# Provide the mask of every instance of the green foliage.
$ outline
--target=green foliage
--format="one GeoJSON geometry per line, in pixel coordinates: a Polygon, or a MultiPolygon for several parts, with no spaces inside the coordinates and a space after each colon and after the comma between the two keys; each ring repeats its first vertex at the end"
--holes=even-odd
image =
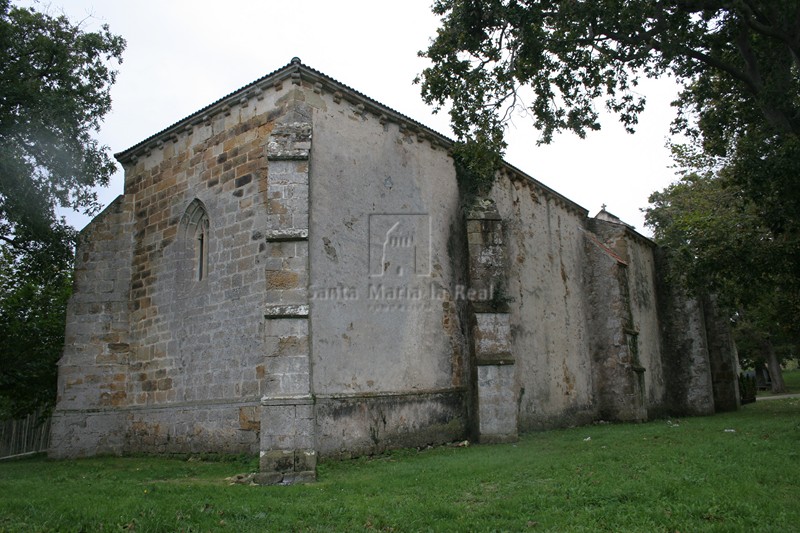
{"type": "Polygon", "coordinates": [[[105,148],[92,137],[111,104],[109,90],[115,79],[115,72],[109,65],[120,60],[125,43],[122,38],[111,34],[105,25],[99,32],[87,32],[66,18],[12,6],[9,0],[0,0],[0,340],[0,416],[20,416],[39,408],[52,406],[55,393],[56,363],[64,342],[65,308],[70,291],[70,275],[75,231],[55,215],[58,206],[93,212],[99,207],[92,187],[106,184],[115,167],[105,148]]]}
{"type": "Polygon", "coordinates": [[[494,176],[500,165],[500,158],[496,152],[487,149],[485,145],[471,141],[466,141],[456,145],[453,151],[457,177],[463,198],[462,204],[467,208],[472,205],[476,198],[483,197],[490,191],[494,181],[494,176]]]}
{"type": "MultiPolygon", "coordinates": [[[[775,356],[794,357],[800,333],[800,280],[796,274],[800,265],[800,240],[786,233],[776,234],[766,224],[760,207],[746,195],[737,181],[729,178],[728,168],[716,174],[709,170],[703,175],[691,174],[650,197],[651,206],[645,210],[646,224],[653,229],[656,242],[668,251],[672,266],[671,271],[679,275],[677,281],[697,294],[712,293],[718,296],[722,305],[730,311],[736,326],[734,332],[743,364],[758,360],[766,361],[775,356]]],[[[677,159],[695,158],[689,164],[704,165],[697,153],[688,154],[678,147],[677,159]]]]}
{"type": "MultiPolygon", "coordinates": [[[[628,62],[621,57],[627,52],[605,53],[602,32],[595,35],[604,23],[613,23],[619,33],[635,34],[641,31],[641,21],[652,8],[652,2],[560,2],[536,2],[456,0],[437,0],[432,7],[435,13],[443,17],[442,24],[429,48],[420,54],[434,62],[418,79],[424,99],[440,108],[449,103],[452,126],[459,139],[481,139],[494,149],[501,148],[504,124],[514,110],[522,107],[531,113],[535,127],[542,132],[542,142],[549,142],[556,131],[570,129],[583,136],[587,130],[599,129],[598,115],[593,103],[596,98],[607,97],[607,107],[617,110],[626,125],[632,127],[644,101],[631,92],[637,81],[624,67],[628,63],[634,68],[647,66],[647,57],[631,51],[628,62]],[[522,86],[532,91],[533,101],[525,105],[522,86]]],[[[655,74],[665,69],[658,61],[649,71],[655,74]]]]}
{"type": "Polygon", "coordinates": [[[98,206],[92,187],[105,184],[116,167],[105,150],[92,135],[111,106],[109,90],[115,79],[115,72],[109,66],[110,61],[120,61],[125,42],[122,38],[111,34],[105,25],[99,32],[86,32],[63,16],[54,17],[34,10],[13,7],[8,0],[0,0],[0,240],[16,248],[31,251],[59,240],[64,229],[54,214],[56,205],[93,212],[98,206]]]}
{"type": "Polygon", "coordinates": [[[43,260],[39,257],[21,256],[14,257],[7,248],[0,250],[0,337],[3,341],[0,345],[0,419],[19,418],[40,408],[46,411],[53,407],[56,393],[57,365],[64,343],[66,303],[71,293],[71,273],[72,265],[70,257],[64,257],[58,264],[48,257],[43,260]]]}
{"type": "MultiPolygon", "coordinates": [[[[745,199],[752,202],[751,215],[757,217],[762,227],[770,233],[769,238],[785,249],[778,265],[800,272],[800,131],[778,130],[753,106],[753,102],[741,97],[731,98],[725,93],[715,94],[702,84],[702,78],[683,95],[685,100],[689,94],[694,100],[692,104],[699,118],[697,127],[686,130],[688,141],[673,147],[679,167],[686,173],[692,172],[720,176],[745,199]]],[[[800,89],[795,88],[794,99],[800,103],[800,89]]],[[[713,87],[720,89],[725,85],[721,79],[713,87]]],[[[794,114],[800,117],[800,104],[794,114]]]]}
{"type": "Polygon", "coordinates": [[[745,406],[740,411],[716,416],[625,425],[601,425],[528,434],[514,445],[442,447],[425,450],[403,450],[385,455],[319,465],[319,482],[303,486],[257,487],[227,484],[225,478],[257,468],[255,459],[248,464],[213,463],[152,458],[105,458],[69,461],[26,460],[0,463],[0,530],[7,531],[303,531],[604,531],[627,532],[680,531],[795,531],[800,518],[796,495],[800,484],[797,475],[800,399],[759,402],[745,406]]]}
{"type": "MultiPolygon", "coordinates": [[[[713,161],[717,168],[726,167],[743,194],[754,202],[763,225],[776,236],[784,234],[797,241],[800,230],[800,39],[800,0],[755,0],[746,2],[702,1],[599,0],[595,1],[437,0],[432,8],[443,20],[429,48],[420,54],[433,62],[418,78],[424,100],[439,110],[449,105],[451,124],[459,140],[481,144],[488,150],[502,152],[505,123],[516,110],[527,114],[541,133],[540,142],[550,143],[555,132],[566,130],[584,136],[587,131],[600,129],[597,103],[601,101],[632,132],[646,99],[635,91],[641,78],[671,75],[682,85],[674,131],[688,135],[687,146],[713,161]]],[[[791,259],[800,272],[800,260],[795,254],[791,259]]]]}
{"type": "Polygon", "coordinates": [[[737,292],[731,297],[753,298],[769,280],[770,271],[762,267],[765,257],[775,257],[781,253],[781,246],[771,238],[769,230],[762,225],[755,207],[744,199],[740,190],[722,179],[707,175],[690,174],[662,191],[653,193],[649,199],[651,206],[644,210],[646,223],[652,229],[656,243],[669,250],[673,271],[679,273],[691,289],[707,291],[728,296],[730,291],[742,291],[741,295],[737,292]]]}
{"type": "MultiPolygon", "coordinates": [[[[452,125],[459,138],[484,137],[496,146],[509,112],[519,106],[530,112],[544,142],[550,142],[555,131],[571,130],[582,136],[588,130],[599,129],[596,99],[604,99],[607,108],[617,113],[625,126],[632,129],[646,100],[634,92],[639,78],[671,74],[688,87],[681,104],[705,109],[709,96],[726,91],[733,98],[743,98],[740,109],[763,115],[774,126],[798,132],[796,58],[800,56],[798,2],[753,2],[691,1],[667,2],[602,0],[591,2],[571,2],[488,0],[437,0],[432,9],[443,21],[431,46],[420,54],[433,62],[418,79],[425,100],[440,107],[450,102],[452,125]],[[530,104],[522,104],[522,87],[530,89],[533,99],[530,104]],[[728,87],[708,87],[716,82],[728,87]]],[[[727,108],[718,108],[716,113],[704,113],[701,125],[718,126],[727,108]]],[[[750,124],[751,114],[746,114],[736,126],[750,124]]],[[[688,129],[688,120],[679,124],[688,129]]]]}
{"type": "Polygon", "coordinates": [[[784,376],[786,387],[788,393],[800,393],[800,370],[796,369],[790,371],[784,372],[784,376]]]}

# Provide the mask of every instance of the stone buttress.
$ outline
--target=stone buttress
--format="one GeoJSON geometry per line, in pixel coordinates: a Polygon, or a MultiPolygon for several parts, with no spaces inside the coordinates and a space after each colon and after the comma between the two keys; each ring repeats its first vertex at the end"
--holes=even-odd
{"type": "MultiPolygon", "coordinates": [[[[646,370],[639,357],[639,330],[634,319],[631,306],[629,260],[618,251],[601,241],[595,233],[586,232],[586,241],[588,264],[588,296],[592,312],[589,317],[592,338],[590,347],[594,373],[595,393],[599,417],[604,420],[642,421],[647,419],[647,407],[644,374],[646,370]]],[[[595,226],[604,222],[595,221],[595,226]]]]}
{"type": "Polygon", "coordinates": [[[518,440],[518,414],[514,359],[511,334],[509,308],[504,297],[506,284],[507,260],[503,223],[492,199],[477,200],[467,216],[467,236],[469,255],[469,269],[470,291],[488,296],[470,302],[472,311],[472,330],[476,375],[474,383],[477,403],[476,416],[473,426],[479,442],[486,443],[512,442],[518,440]]]}
{"type": "Polygon", "coordinates": [[[311,386],[309,303],[308,298],[309,265],[308,261],[309,231],[309,155],[312,129],[310,111],[299,102],[276,124],[267,143],[269,167],[268,176],[268,228],[266,232],[267,253],[266,282],[268,304],[265,310],[266,359],[265,368],[267,379],[261,405],[261,442],[259,482],[263,484],[290,483],[314,480],[316,476],[314,403],[311,386]]]}

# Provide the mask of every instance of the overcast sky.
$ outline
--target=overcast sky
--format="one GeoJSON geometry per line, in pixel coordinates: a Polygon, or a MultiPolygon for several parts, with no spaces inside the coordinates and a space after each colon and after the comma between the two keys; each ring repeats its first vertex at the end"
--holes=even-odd
{"type": "MultiPolygon", "coordinates": [[[[203,0],[56,0],[39,2],[19,0],[18,5],[36,5],[37,9],[66,14],[73,21],[84,20],[85,29],[95,29],[104,23],[128,41],[117,82],[112,90],[113,109],[105,121],[99,139],[115,153],[126,149],[223,96],[289,63],[295,55],[308,65],[451,138],[446,114],[435,115],[422,101],[413,79],[427,64],[416,55],[435,34],[439,21],[430,11],[431,0],[411,0],[384,2],[377,0],[248,0],[207,1],[203,0]]],[[[605,118],[602,130],[582,140],[571,134],[559,135],[550,146],[536,147],[538,134],[524,117],[517,117],[509,129],[507,161],[595,214],[604,202],[609,210],[647,235],[640,210],[651,192],[662,189],[675,179],[665,144],[673,111],[669,106],[676,90],[669,80],[647,81],[640,90],[649,98],[636,135],[627,135],[613,117],[605,118]]],[[[100,196],[105,205],[122,193],[121,169],[100,196]]],[[[69,215],[69,220],[79,229],[87,223],[88,218],[69,215]]]]}

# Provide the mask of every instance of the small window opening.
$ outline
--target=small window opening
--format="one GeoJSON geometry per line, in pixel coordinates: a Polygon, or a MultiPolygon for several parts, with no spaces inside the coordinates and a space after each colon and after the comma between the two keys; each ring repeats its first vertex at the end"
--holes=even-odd
{"type": "Polygon", "coordinates": [[[187,209],[181,223],[182,228],[183,254],[184,261],[179,269],[183,274],[179,274],[185,283],[191,280],[198,282],[207,278],[209,273],[208,260],[210,246],[209,233],[209,220],[205,208],[199,200],[194,200],[187,209]]]}
{"type": "Polygon", "coordinates": [[[205,271],[204,273],[205,252],[204,245],[205,235],[201,230],[197,238],[198,243],[197,246],[198,251],[197,266],[197,277],[198,281],[202,281],[204,277],[205,271]]]}
{"type": "Polygon", "coordinates": [[[204,212],[201,217],[196,221],[194,245],[194,269],[195,273],[194,277],[196,281],[201,281],[207,276],[208,266],[208,219],[204,212]]]}

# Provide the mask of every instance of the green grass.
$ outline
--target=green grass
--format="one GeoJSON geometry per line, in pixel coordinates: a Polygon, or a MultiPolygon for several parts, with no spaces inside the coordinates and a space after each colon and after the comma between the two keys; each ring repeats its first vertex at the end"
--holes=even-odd
{"type": "MultiPolygon", "coordinates": [[[[800,369],[794,369],[792,370],[783,370],[782,375],[784,382],[787,395],[788,394],[795,394],[800,393],[800,369]]],[[[765,391],[757,391],[757,396],[774,396],[770,389],[765,391]]]]}
{"type": "Polygon", "coordinates": [[[786,389],[788,393],[800,393],[800,370],[795,369],[795,370],[784,371],[782,374],[785,383],[786,389]]]}
{"type": "Polygon", "coordinates": [[[212,462],[159,458],[104,458],[55,462],[40,458],[0,463],[0,531],[616,531],[668,532],[721,531],[800,531],[800,398],[749,404],[738,412],[708,417],[623,425],[601,425],[528,434],[515,445],[443,447],[421,451],[405,450],[378,457],[320,464],[318,483],[303,486],[261,487],[228,484],[224,478],[256,468],[254,458],[212,462]]]}

